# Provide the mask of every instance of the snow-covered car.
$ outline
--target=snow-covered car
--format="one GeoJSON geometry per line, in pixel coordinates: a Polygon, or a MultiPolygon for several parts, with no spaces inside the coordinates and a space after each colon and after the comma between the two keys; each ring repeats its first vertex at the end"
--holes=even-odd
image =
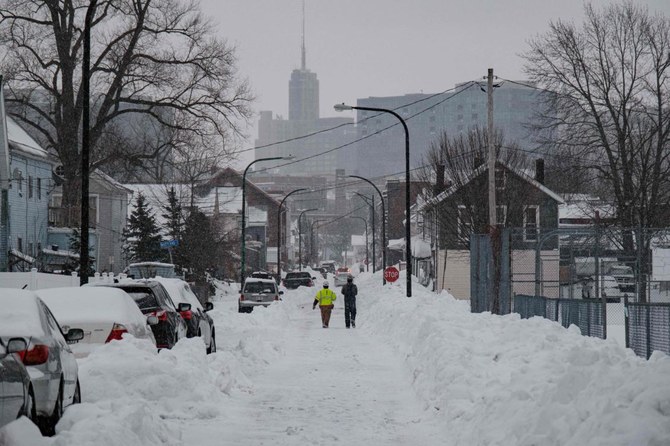
{"type": "Polygon", "coordinates": [[[36,291],[37,295],[45,302],[65,331],[72,327],[84,329],[84,338],[76,344],[70,345],[76,357],[85,357],[95,348],[108,342],[122,339],[123,334],[128,333],[137,338],[149,340],[155,346],[156,342],[150,324],[158,324],[158,318],[154,315],[144,316],[132,298],[125,291],[116,288],[84,286],[86,287],[69,287],[45,289],[36,291]]]}
{"type": "Polygon", "coordinates": [[[151,326],[158,348],[172,348],[179,340],[187,336],[187,326],[180,313],[191,309],[190,304],[184,303],[175,304],[163,286],[158,281],[142,280],[126,280],[118,283],[108,284],[93,284],[97,287],[112,287],[121,289],[130,295],[144,315],[155,315],[158,319],[158,323],[151,326]]]}
{"type": "Polygon", "coordinates": [[[77,362],[69,345],[84,338],[83,330],[79,328],[71,328],[64,335],[56,319],[45,303],[32,291],[13,289],[0,289],[0,336],[5,344],[12,338],[23,338],[26,342],[26,349],[18,354],[29,373],[34,394],[36,421],[43,433],[51,435],[65,408],[81,401],[77,362]]]}
{"type": "Polygon", "coordinates": [[[240,297],[238,303],[238,310],[240,313],[252,311],[255,306],[268,306],[273,302],[279,300],[279,296],[283,294],[283,291],[279,291],[276,283],[273,279],[247,278],[240,293],[240,297]]]}
{"type": "Polygon", "coordinates": [[[22,416],[26,416],[34,420],[34,397],[29,374],[24,364],[22,363],[18,353],[25,351],[27,347],[26,341],[21,338],[13,338],[8,340],[6,344],[0,338],[0,427],[13,421],[22,416]]]}
{"type": "Polygon", "coordinates": [[[338,272],[335,276],[334,281],[334,285],[335,287],[339,287],[345,285],[347,282],[347,280],[350,276],[350,272],[338,272]]]}
{"type": "Polygon", "coordinates": [[[187,337],[192,337],[199,336],[203,338],[208,354],[216,351],[215,327],[214,322],[207,312],[213,309],[213,303],[207,302],[203,306],[192,290],[188,283],[180,279],[156,277],[154,280],[158,281],[163,285],[173,301],[179,303],[183,302],[191,304],[191,309],[181,313],[182,318],[184,319],[187,325],[187,337]]]}

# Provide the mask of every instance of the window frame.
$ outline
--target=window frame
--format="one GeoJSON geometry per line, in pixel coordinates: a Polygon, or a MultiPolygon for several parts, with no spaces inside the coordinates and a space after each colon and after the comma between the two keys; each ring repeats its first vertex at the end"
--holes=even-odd
{"type": "Polygon", "coordinates": [[[540,205],[524,205],[523,210],[523,238],[524,242],[537,242],[539,235],[539,230],[540,205]],[[534,225],[531,229],[528,225],[529,221],[527,212],[531,209],[535,209],[535,218],[534,225]],[[533,234],[534,233],[532,237],[529,237],[529,233],[532,228],[533,234]]]}

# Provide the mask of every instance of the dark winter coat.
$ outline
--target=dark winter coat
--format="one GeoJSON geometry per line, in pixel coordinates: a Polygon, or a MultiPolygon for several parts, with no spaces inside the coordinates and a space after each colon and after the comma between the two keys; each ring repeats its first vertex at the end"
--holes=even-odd
{"type": "Polygon", "coordinates": [[[352,283],[348,283],[342,287],[342,294],[343,294],[345,298],[345,302],[347,301],[351,301],[355,302],[355,301],[357,294],[357,286],[352,283]]]}

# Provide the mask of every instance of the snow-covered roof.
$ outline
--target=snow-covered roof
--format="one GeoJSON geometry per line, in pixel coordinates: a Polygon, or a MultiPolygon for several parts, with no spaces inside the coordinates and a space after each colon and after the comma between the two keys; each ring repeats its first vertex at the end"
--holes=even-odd
{"type": "Polygon", "coordinates": [[[27,154],[37,157],[44,158],[48,158],[48,152],[44,149],[22,128],[14,121],[11,117],[7,116],[7,124],[8,140],[12,145],[27,154]]]}

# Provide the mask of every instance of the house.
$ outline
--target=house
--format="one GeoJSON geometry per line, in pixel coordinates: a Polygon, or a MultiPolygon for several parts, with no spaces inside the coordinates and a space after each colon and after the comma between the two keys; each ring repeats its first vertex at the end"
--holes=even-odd
{"type": "MultiPolygon", "coordinates": [[[[246,206],[246,235],[247,239],[246,268],[249,272],[255,269],[260,269],[268,271],[276,271],[277,258],[268,256],[268,248],[277,246],[278,217],[279,201],[247,179],[245,188],[246,206]]],[[[243,175],[232,168],[224,168],[213,174],[210,180],[195,189],[194,195],[199,202],[206,203],[208,207],[220,222],[220,226],[229,230],[233,228],[240,228],[241,224],[242,185],[243,175]]],[[[272,252],[276,257],[276,249],[272,252]]],[[[284,228],[288,227],[282,222],[284,228]]]]}
{"type": "MultiPolygon", "coordinates": [[[[472,233],[486,233],[488,225],[488,166],[482,163],[475,171],[463,174],[460,180],[431,197],[425,198],[417,207],[417,232],[433,249],[433,257],[428,268],[435,277],[435,291],[447,290],[457,298],[468,299],[470,295],[470,238],[472,233]]],[[[558,207],[564,200],[543,184],[543,164],[538,161],[534,177],[519,169],[513,168],[501,162],[496,162],[496,198],[498,227],[511,228],[511,252],[513,291],[531,293],[535,283],[523,281],[521,275],[534,271],[536,260],[536,251],[538,247],[542,259],[543,277],[548,280],[554,277],[558,283],[559,268],[557,250],[560,237],[552,235],[558,227],[558,207]]]]}
{"type": "Polygon", "coordinates": [[[0,154],[8,163],[7,173],[0,176],[4,184],[0,209],[0,271],[26,271],[38,266],[38,255],[48,242],[47,226],[49,197],[54,185],[52,178],[52,171],[55,161],[41,146],[10,117],[6,117],[7,141],[8,154],[0,148],[0,154]]]}
{"type": "MultiPolygon", "coordinates": [[[[122,251],[123,239],[122,235],[126,224],[128,209],[128,196],[132,191],[101,171],[96,170],[90,174],[89,191],[89,244],[93,268],[99,272],[120,273],[126,266],[122,251]]],[[[70,252],[71,240],[80,225],[80,207],[70,208],[63,207],[62,198],[62,187],[57,186],[49,199],[48,242],[47,248],[43,249],[45,271],[62,270],[64,265],[78,261],[79,253],[70,252]]]]}

